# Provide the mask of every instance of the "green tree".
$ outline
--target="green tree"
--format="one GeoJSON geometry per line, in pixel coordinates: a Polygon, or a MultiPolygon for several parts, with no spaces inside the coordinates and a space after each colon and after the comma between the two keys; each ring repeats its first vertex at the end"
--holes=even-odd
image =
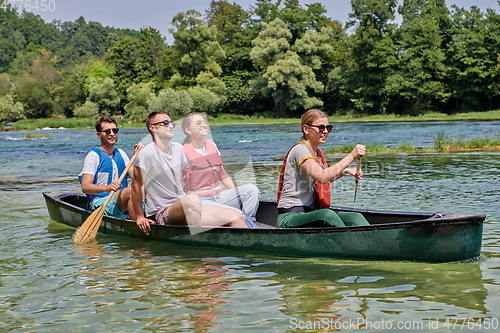
{"type": "Polygon", "coordinates": [[[388,76],[388,68],[396,51],[393,45],[393,34],[394,26],[391,22],[395,19],[396,0],[352,0],[352,11],[347,27],[355,27],[355,32],[352,37],[352,47],[350,56],[353,60],[352,65],[340,74],[346,80],[352,106],[359,113],[375,114],[387,112],[386,97],[380,94],[388,76]]]}
{"type": "Polygon", "coordinates": [[[109,49],[119,38],[119,32],[113,28],[107,27],[103,27],[99,22],[86,22],[83,17],[79,17],[75,22],[53,22],[52,25],[56,27],[61,36],[53,51],[59,58],[59,66],[66,66],[78,63],[97,57],[103,57],[109,49]]]}
{"type": "Polygon", "coordinates": [[[152,80],[155,81],[158,86],[160,86],[168,70],[166,58],[167,46],[165,43],[165,39],[158,30],[151,27],[140,29],[140,36],[138,42],[138,46],[135,65],[136,71],[139,75],[138,79],[140,82],[144,82],[152,80]]]}
{"type": "Polygon", "coordinates": [[[139,83],[141,75],[140,70],[136,65],[137,61],[137,51],[140,47],[139,40],[126,36],[117,41],[110,49],[106,59],[113,67],[115,70],[115,74],[113,78],[116,83],[117,90],[124,94],[127,88],[134,83],[139,83]]]}
{"type": "Polygon", "coordinates": [[[254,96],[250,88],[250,80],[255,77],[254,73],[246,71],[234,71],[231,75],[227,75],[222,78],[226,87],[225,99],[223,100],[220,108],[223,113],[250,114],[259,111],[259,107],[253,104],[255,101],[254,96]]]}
{"type": "Polygon", "coordinates": [[[55,65],[56,60],[51,53],[47,51],[43,51],[41,56],[34,60],[33,64],[28,73],[16,81],[16,86],[13,93],[18,101],[24,105],[27,118],[38,118],[59,117],[64,116],[64,110],[60,104],[60,84],[63,80],[60,72],[56,70],[55,65]]]}
{"type": "Polygon", "coordinates": [[[264,23],[264,29],[254,41],[254,47],[250,54],[255,66],[261,69],[259,77],[253,81],[252,89],[267,97],[271,97],[277,109],[277,115],[282,116],[288,115],[288,109],[295,110],[320,106],[323,102],[309,93],[311,92],[321,93],[324,87],[316,78],[314,69],[321,67],[321,61],[315,54],[319,49],[307,49],[312,45],[308,43],[316,37],[315,32],[311,32],[304,40],[298,40],[294,46],[290,45],[292,35],[285,23],[278,18],[268,24],[264,23]],[[297,52],[303,54],[302,59],[297,52]]]}
{"type": "Polygon", "coordinates": [[[399,113],[420,114],[432,109],[436,102],[446,102],[450,95],[444,82],[447,74],[446,57],[443,47],[445,45],[444,36],[449,20],[448,11],[443,0],[405,0],[402,6],[403,21],[398,31],[398,40],[397,49],[400,50],[398,55],[397,70],[388,77],[387,83],[382,91],[399,100],[399,113]]]}
{"type": "Polygon", "coordinates": [[[113,66],[109,63],[103,60],[99,59],[94,59],[88,62],[88,67],[86,76],[83,87],[83,90],[88,96],[90,92],[90,88],[91,84],[97,82],[95,81],[103,80],[107,78],[112,78],[115,72],[113,66]]]}
{"type": "Polygon", "coordinates": [[[120,103],[120,98],[115,88],[114,81],[110,78],[99,79],[95,78],[91,80],[89,87],[89,93],[88,100],[94,103],[96,103],[99,109],[99,114],[104,115],[113,115],[118,114],[118,107],[120,103]]]}
{"type": "Polygon", "coordinates": [[[447,106],[447,111],[452,113],[473,110],[481,110],[492,106],[487,104],[491,97],[491,87],[487,83],[497,81],[491,77],[491,69],[496,67],[497,63],[498,41],[497,32],[494,37],[489,34],[490,28],[496,28],[490,25],[494,20],[488,19],[476,6],[466,10],[455,6],[452,18],[452,26],[449,31],[451,36],[451,42],[449,47],[446,51],[449,69],[446,82],[451,94],[450,100],[447,106]]]}
{"type": "Polygon", "coordinates": [[[222,72],[219,62],[225,57],[225,53],[218,41],[217,30],[213,27],[204,24],[200,13],[194,10],[190,10],[175,15],[172,21],[174,28],[169,30],[174,37],[173,52],[173,61],[177,64],[176,69],[181,76],[187,78],[186,83],[187,86],[191,85],[201,71],[210,72],[215,76],[220,76],[222,72]],[[191,83],[188,82],[191,77],[191,83]]]}
{"type": "Polygon", "coordinates": [[[231,4],[226,1],[211,1],[210,6],[205,15],[208,26],[213,27],[217,30],[218,42],[224,50],[226,55],[225,61],[221,63],[222,69],[225,74],[243,70],[248,71],[253,71],[253,66],[249,56],[252,46],[252,41],[257,35],[257,31],[249,29],[250,23],[250,13],[246,11],[239,5],[235,3],[231,4]]]}
{"type": "Polygon", "coordinates": [[[0,74],[0,97],[3,96],[7,95],[11,92],[14,87],[14,83],[13,83],[11,78],[8,74],[4,73],[0,74]]]}
{"type": "Polygon", "coordinates": [[[24,37],[21,33],[10,26],[7,22],[3,22],[5,23],[0,24],[0,72],[4,72],[8,69],[15,58],[17,53],[25,47],[26,41],[24,37]]]}
{"type": "Polygon", "coordinates": [[[257,18],[254,22],[254,26],[257,30],[261,30],[262,24],[271,22],[278,18],[287,24],[292,34],[291,42],[294,43],[296,39],[301,38],[304,33],[309,30],[319,31],[330,24],[331,19],[326,16],[326,10],[321,3],[314,3],[306,6],[307,8],[302,7],[298,0],[267,0],[257,0],[255,5],[251,9],[251,13],[257,18]]]}

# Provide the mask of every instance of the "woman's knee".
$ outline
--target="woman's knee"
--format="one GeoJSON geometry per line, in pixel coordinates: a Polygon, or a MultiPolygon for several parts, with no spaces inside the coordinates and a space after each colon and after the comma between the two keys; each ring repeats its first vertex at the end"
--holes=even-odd
{"type": "Polygon", "coordinates": [[[323,221],[327,224],[333,226],[340,227],[345,225],[340,217],[333,210],[329,209],[321,209],[317,211],[316,210],[318,220],[322,220],[323,221]]]}

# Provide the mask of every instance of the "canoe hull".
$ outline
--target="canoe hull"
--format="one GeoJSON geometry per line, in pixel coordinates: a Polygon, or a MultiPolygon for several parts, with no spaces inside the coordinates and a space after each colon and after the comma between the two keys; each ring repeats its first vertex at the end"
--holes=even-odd
{"type": "MultiPolygon", "coordinates": [[[[440,214],[424,213],[407,213],[350,209],[364,213],[373,225],[339,228],[302,228],[290,229],[268,228],[257,229],[221,228],[192,228],[181,226],[172,226],[152,225],[151,235],[145,235],[133,221],[104,217],[100,229],[101,233],[145,239],[179,245],[270,254],[283,256],[306,257],[321,257],[374,260],[405,260],[435,262],[444,262],[473,259],[480,255],[484,216],[480,214],[446,214],[441,218],[440,214]]],[[[45,198],[50,217],[55,221],[77,228],[86,220],[90,213],[77,204],[84,198],[76,194],[44,193],[45,198]]],[[[259,222],[264,220],[272,226],[276,219],[276,205],[271,202],[262,202],[257,217],[259,222]]]]}

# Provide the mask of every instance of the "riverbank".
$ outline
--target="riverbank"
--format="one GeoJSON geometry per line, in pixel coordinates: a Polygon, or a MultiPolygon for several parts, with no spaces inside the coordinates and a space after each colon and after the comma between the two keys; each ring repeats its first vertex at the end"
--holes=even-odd
{"type": "MultiPolygon", "coordinates": [[[[465,140],[458,138],[454,138],[442,132],[439,132],[434,139],[433,146],[425,147],[417,147],[410,143],[401,143],[396,146],[386,146],[375,143],[366,145],[367,149],[370,153],[385,153],[389,154],[404,153],[426,153],[447,152],[470,151],[500,151],[500,135],[493,135],[489,137],[479,137],[465,140]]],[[[328,153],[350,153],[354,147],[353,145],[344,145],[342,146],[330,146],[324,150],[328,153]]]]}
{"type": "MultiPolygon", "coordinates": [[[[373,116],[330,116],[328,120],[332,123],[362,122],[366,123],[379,122],[435,122],[458,121],[496,121],[500,120],[500,110],[464,113],[452,115],[434,112],[419,116],[371,115],[373,116]]],[[[95,118],[78,118],[56,119],[48,118],[50,119],[29,119],[21,120],[9,125],[3,125],[0,130],[33,130],[47,128],[93,129],[95,118]]],[[[300,118],[276,118],[254,117],[239,115],[224,114],[216,117],[208,116],[210,126],[235,125],[264,125],[287,124],[296,124],[300,123],[300,118]]],[[[144,127],[144,122],[134,122],[117,117],[117,121],[120,127],[129,128],[144,127]]],[[[173,119],[178,121],[180,119],[173,119]]]]}

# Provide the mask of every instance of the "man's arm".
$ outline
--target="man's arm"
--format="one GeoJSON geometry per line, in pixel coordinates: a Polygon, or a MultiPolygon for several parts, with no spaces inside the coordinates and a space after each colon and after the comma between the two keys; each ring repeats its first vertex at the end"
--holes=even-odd
{"type": "Polygon", "coordinates": [[[108,185],[98,185],[93,183],[94,179],[94,175],[88,174],[83,174],[82,179],[81,187],[83,193],[92,195],[102,193],[114,191],[118,191],[122,185],[118,182],[114,182],[108,185]]]}
{"type": "Polygon", "coordinates": [[[150,224],[155,222],[149,219],[144,216],[144,212],[142,206],[142,199],[143,195],[142,190],[144,182],[143,179],[143,171],[139,166],[135,166],[133,172],[134,176],[132,180],[131,190],[131,196],[133,207],[133,214],[136,216],[131,216],[131,219],[136,221],[138,226],[145,234],[149,234],[151,229],[150,224]]]}

